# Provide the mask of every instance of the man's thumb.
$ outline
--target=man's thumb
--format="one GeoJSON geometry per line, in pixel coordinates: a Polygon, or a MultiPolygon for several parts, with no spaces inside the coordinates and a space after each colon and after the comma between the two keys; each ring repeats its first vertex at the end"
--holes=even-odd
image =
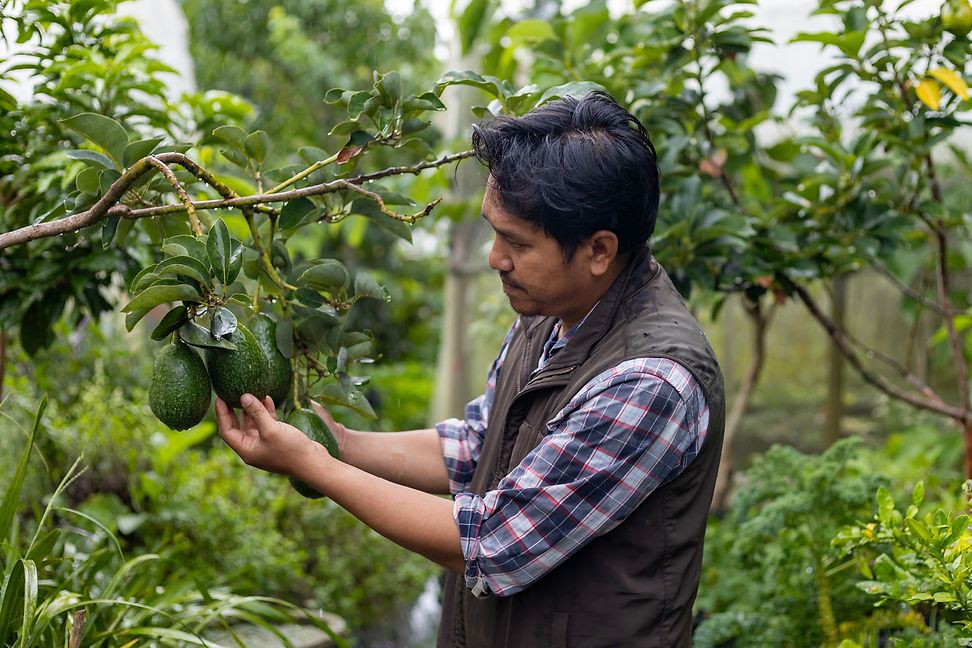
{"type": "Polygon", "coordinates": [[[250,394],[243,394],[239,400],[244,410],[257,425],[261,430],[273,425],[276,421],[260,400],[250,394]]]}

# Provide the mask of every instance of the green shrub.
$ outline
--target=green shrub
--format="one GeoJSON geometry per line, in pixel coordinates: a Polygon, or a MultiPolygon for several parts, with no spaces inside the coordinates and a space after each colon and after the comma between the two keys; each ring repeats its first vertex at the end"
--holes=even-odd
{"type": "Polygon", "coordinates": [[[705,563],[697,608],[703,621],[694,635],[695,646],[865,646],[953,646],[966,637],[969,592],[972,587],[972,552],[965,549],[971,535],[967,518],[956,513],[968,504],[960,494],[961,438],[912,419],[912,428],[889,435],[882,449],[869,449],[857,438],[841,441],[820,455],[808,455],[777,445],[755,460],[743,477],[724,520],[712,520],[707,531],[705,563]],[[894,509],[894,498],[913,491],[915,504],[904,513],[894,509]],[[919,511],[927,482],[927,493],[934,493],[919,511]],[[874,492],[878,492],[879,510],[874,516],[874,492]]]}

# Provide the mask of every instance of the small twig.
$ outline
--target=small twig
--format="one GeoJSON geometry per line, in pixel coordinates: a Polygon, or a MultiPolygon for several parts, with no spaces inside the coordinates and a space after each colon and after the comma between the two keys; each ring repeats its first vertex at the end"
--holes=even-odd
{"type": "Polygon", "coordinates": [[[326,159],[316,162],[307,168],[268,191],[265,193],[272,194],[277,193],[303,179],[327,165],[332,163],[337,160],[340,153],[337,153],[326,159]]]}
{"type": "Polygon", "coordinates": [[[440,197],[429,203],[421,211],[411,215],[400,214],[388,208],[379,194],[365,189],[348,181],[336,180],[332,184],[351,191],[358,193],[368,198],[377,204],[382,214],[396,220],[410,224],[413,224],[430,213],[435,206],[443,199],[440,197]]]}
{"type": "Polygon", "coordinates": [[[939,315],[945,317],[946,313],[938,303],[930,300],[926,297],[906,284],[875,258],[868,258],[870,265],[882,275],[894,284],[901,292],[914,301],[928,308],[939,315]]]}
{"type": "Polygon", "coordinates": [[[823,327],[851,365],[865,380],[889,396],[907,403],[917,408],[934,412],[961,422],[965,420],[967,410],[944,403],[923,398],[908,392],[890,383],[883,377],[867,369],[857,354],[849,344],[847,336],[815,302],[806,289],[784,276],[781,281],[800,298],[811,314],[823,327]]]}
{"type": "Polygon", "coordinates": [[[193,204],[185,189],[170,168],[157,158],[149,155],[146,159],[150,164],[161,172],[164,177],[172,186],[183,205],[188,215],[193,232],[197,238],[202,235],[202,228],[193,204]]]}
{"type": "Polygon", "coordinates": [[[82,609],[75,612],[72,617],[72,624],[69,641],[69,648],[81,648],[81,639],[83,628],[86,618],[86,609],[82,609]]]}

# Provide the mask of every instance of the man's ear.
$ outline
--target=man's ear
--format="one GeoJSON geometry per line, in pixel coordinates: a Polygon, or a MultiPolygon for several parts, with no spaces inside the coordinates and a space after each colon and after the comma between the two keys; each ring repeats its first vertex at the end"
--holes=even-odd
{"type": "Polygon", "coordinates": [[[613,262],[618,256],[618,239],[616,234],[607,230],[598,230],[592,234],[587,243],[591,273],[595,276],[602,276],[608,272],[613,262]]]}

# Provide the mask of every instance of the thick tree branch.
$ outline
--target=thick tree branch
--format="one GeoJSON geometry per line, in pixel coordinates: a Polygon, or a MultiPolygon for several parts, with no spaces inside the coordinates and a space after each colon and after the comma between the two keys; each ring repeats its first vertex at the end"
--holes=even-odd
{"type": "MultiPolygon", "coordinates": [[[[268,203],[286,202],[298,198],[324,194],[350,189],[374,199],[377,194],[357,186],[371,180],[401,174],[417,174],[426,169],[437,167],[472,156],[474,151],[466,151],[410,166],[391,167],[380,171],[279,193],[238,196],[204,169],[187,157],[178,153],[163,153],[153,157],[164,163],[178,163],[218,191],[224,198],[191,203],[195,211],[228,207],[252,207],[259,209],[268,203]]],[[[117,215],[132,219],[186,211],[186,204],[177,204],[133,210],[127,206],[116,204],[141,175],[153,167],[148,158],[143,158],[132,165],[90,209],[54,221],[30,225],[0,235],[0,250],[34,240],[76,231],[94,223],[110,215],[117,215]]],[[[384,214],[411,224],[428,213],[438,201],[434,201],[416,215],[396,214],[379,203],[384,214]]]]}
{"type": "Polygon", "coordinates": [[[966,410],[949,404],[924,398],[893,385],[881,376],[869,370],[852,348],[846,335],[814,301],[805,288],[784,277],[783,281],[801,300],[813,316],[823,327],[851,365],[865,380],[889,396],[918,408],[944,415],[963,423],[967,415],[966,410]]]}

